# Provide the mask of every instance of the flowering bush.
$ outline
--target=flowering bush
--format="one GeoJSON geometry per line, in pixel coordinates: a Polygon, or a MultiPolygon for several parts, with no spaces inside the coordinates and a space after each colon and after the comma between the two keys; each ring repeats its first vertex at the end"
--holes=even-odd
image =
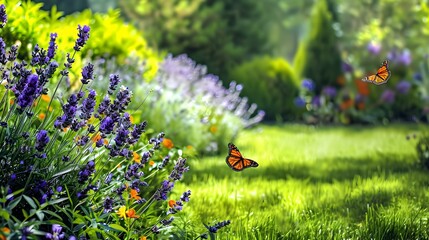
{"type": "MultiPolygon", "coordinates": [[[[129,58],[129,63],[119,66],[112,60],[99,59],[96,63],[99,67],[95,75],[104,76],[107,70],[112,70],[123,76],[123,81],[128,83],[139,96],[145,96],[135,105],[135,109],[139,108],[137,118],[147,119],[151,123],[151,127],[158,131],[162,130],[169,136],[175,139],[175,144],[189,149],[194,148],[200,152],[216,152],[220,146],[225,146],[244,128],[249,127],[261,121],[264,115],[263,111],[256,112],[257,104],[248,104],[247,97],[241,97],[242,86],[232,81],[228,89],[224,87],[216,75],[207,74],[206,66],[199,65],[185,55],[174,57],[170,55],[160,64],[158,73],[153,81],[145,82],[134,81],[145,71],[143,63],[137,64],[129,58]]],[[[95,84],[96,88],[104,89],[102,82],[97,80],[95,84]]]]}
{"type": "MultiPolygon", "coordinates": [[[[5,42],[0,37],[0,53],[2,96],[0,100],[0,190],[0,238],[17,239],[39,238],[52,239],[144,239],[151,234],[162,234],[174,219],[173,215],[181,211],[185,203],[189,201],[191,192],[186,190],[179,199],[167,199],[175,184],[189,168],[180,151],[170,150],[162,147],[165,136],[163,132],[151,136],[145,132],[147,122],[134,123],[130,114],[127,110],[131,102],[132,92],[127,87],[119,86],[120,80],[119,76],[111,77],[107,92],[104,96],[90,87],[94,77],[94,65],[89,63],[81,70],[80,89],[74,93],[61,92],[59,87],[67,77],[74,61],[74,56],[87,44],[91,28],[79,25],[73,53],[67,55],[66,61],[57,76],[59,65],[54,59],[57,48],[57,34],[51,34],[49,44],[46,50],[37,45],[33,48],[31,60],[27,61],[17,59],[17,46],[13,45],[7,48],[5,42]],[[55,77],[59,78],[53,92],[46,86],[55,77]],[[174,164],[170,164],[172,159],[177,159],[174,164]]],[[[7,19],[4,5],[0,5],[0,15],[1,27],[6,23],[7,19]]],[[[223,223],[214,226],[213,231],[228,224],[223,223]]]]}

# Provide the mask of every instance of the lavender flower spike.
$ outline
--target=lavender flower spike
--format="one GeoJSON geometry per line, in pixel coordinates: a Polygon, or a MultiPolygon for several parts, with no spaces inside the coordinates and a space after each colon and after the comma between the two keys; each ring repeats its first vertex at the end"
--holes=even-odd
{"type": "Polygon", "coordinates": [[[6,25],[7,21],[7,19],[6,8],[4,4],[1,4],[0,7],[0,28],[2,28],[6,25]]]}
{"type": "Polygon", "coordinates": [[[48,143],[49,143],[50,139],[48,135],[46,130],[41,130],[37,133],[36,137],[36,141],[35,148],[39,151],[43,151],[43,150],[48,143]]]}
{"type": "Polygon", "coordinates": [[[79,24],[78,27],[78,38],[75,43],[74,50],[76,51],[80,51],[80,50],[86,43],[89,38],[89,35],[90,27],[86,25],[85,24],[82,28],[79,24]]]}
{"type": "Polygon", "coordinates": [[[186,158],[179,158],[175,166],[174,167],[173,171],[171,172],[170,177],[173,180],[180,180],[182,177],[184,172],[186,172],[189,170],[189,166],[186,166],[186,158]]]}
{"type": "Polygon", "coordinates": [[[57,33],[51,33],[50,36],[50,40],[48,50],[47,56],[49,60],[53,59],[55,55],[55,52],[58,46],[55,43],[57,37],[57,33]]]}
{"type": "Polygon", "coordinates": [[[89,65],[84,66],[82,70],[82,77],[81,82],[84,84],[88,84],[90,80],[91,80],[95,77],[93,77],[94,69],[94,65],[90,63],[87,64],[89,65]]]}

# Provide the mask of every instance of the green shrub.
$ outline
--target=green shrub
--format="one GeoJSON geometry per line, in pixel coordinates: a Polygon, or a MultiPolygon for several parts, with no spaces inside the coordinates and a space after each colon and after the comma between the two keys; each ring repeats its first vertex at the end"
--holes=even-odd
{"type": "Polygon", "coordinates": [[[308,37],[305,41],[301,43],[294,60],[294,65],[296,72],[299,77],[312,79],[315,83],[316,93],[320,92],[323,86],[332,86],[336,85],[337,78],[341,75],[341,58],[337,43],[337,38],[334,30],[332,26],[333,22],[325,0],[317,2],[314,6],[310,25],[311,29],[308,37]]]}
{"type": "Polygon", "coordinates": [[[250,101],[255,103],[266,112],[265,120],[280,120],[284,119],[289,120],[296,119],[295,113],[299,110],[294,106],[294,99],[298,94],[298,88],[299,84],[292,68],[288,62],[282,58],[258,57],[235,68],[231,74],[231,79],[239,83],[243,84],[243,94],[249,97],[250,101]]]}

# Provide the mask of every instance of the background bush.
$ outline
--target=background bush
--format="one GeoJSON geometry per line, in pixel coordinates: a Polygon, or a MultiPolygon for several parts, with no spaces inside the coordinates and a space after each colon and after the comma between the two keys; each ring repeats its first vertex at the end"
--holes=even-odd
{"type": "Polygon", "coordinates": [[[311,29],[305,41],[301,42],[294,60],[294,67],[299,77],[312,79],[315,83],[316,92],[320,93],[322,86],[331,85],[337,85],[337,80],[342,73],[341,66],[341,57],[338,44],[338,40],[333,29],[333,19],[332,14],[329,10],[326,0],[320,0],[314,5],[310,23],[311,29]]]}
{"type": "Polygon", "coordinates": [[[291,120],[296,119],[297,116],[295,115],[298,111],[294,105],[294,99],[298,94],[298,88],[299,84],[292,68],[288,62],[282,58],[258,57],[252,60],[242,64],[234,69],[231,74],[231,79],[234,80],[243,85],[243,93],[245,96],[249,96],[250,101],[255,102],[262,109],[266,112],[266,120],[291,120]]]}

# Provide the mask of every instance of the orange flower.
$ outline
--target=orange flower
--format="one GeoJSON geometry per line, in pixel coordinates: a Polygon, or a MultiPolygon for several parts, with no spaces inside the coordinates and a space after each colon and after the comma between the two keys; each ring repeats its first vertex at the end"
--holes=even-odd
{"type": "Polygon", "coordinates": [[[141,240],[147,240],[146,236],[142,236],[138,239],[141,240]]]}
{"type": "Polygon", "coordinates": [[[190,150],[194,148],[190,145],[187,145],[186,148],[190,150]]]}
{"type": "Polygon", "coordinates": [[[216,125],[212,125],[212,127],[211,125],[209,131],[212,133],[216,133],[218,129],[216,125]]]}
{"type": "Polygon", "coordinates": [[[341,103],[340,108],[341,110],[345,110],[348,109],[353,106],[354,102],[352,99],[349,99],[345,100],[341,103]]]}
{"type": "Polygon", "coordinates": [[[134,119],[132,115],[130,115],[130,121],[133,125],[134,122],[134,119]]]}
{"type": "Polygon", "coordinates": [[[130,218],[139,218],[139,215],[136,215],[136,211],[132,208],[126,211],[126,215],[130,218]]]}
{"type": "Polygon", "coordinates": [[[50,102],[51,98],[47,95],[41,95],[41,100],[46,102],[50,102]]]}
{"type": "Polygon", "coordinates": [[[141,163],[141,159],[139,154],[138,153],[133,151],[133,158],[134,162],[139,163],[141,163]]]}
{"type": "Polygon", "coordinates": [[[164,138],[162,143],[164,146],[165,147],[169,149],[173,148],[174,145],[171,139],[165,138],[164,138]]]}
{"type": "Polygon", "coordinates": [[[133,189],[130,190],[131,199],[133,199],[137,200],[137,201],[141,199],[141,198],[138,194],[137,190],[133,189]]]}
{"type": "Polygon", "coordinates": [[[97,134],[92,136],[91,138],[92,142],[96,143],[98,141],[102,138],[100,134],[98,132],[97,134]]]}
{"type": "Polygon", "coordinates": [[[10,102],[10,105],[14,104],[14,99],[10,99],[9,104],[10,102]]]}
{"type": "Polygon", "coordinates": [[[4,240],[8,239],[6,237],[6,235],[9,235],[11,231],[10,230],[9,228],[5,227],[4,226],[1,230],[0,235],[0,240],[4,240]]]}
{"type": "Polygon", "coordinates": [[[152,159],[149,163],[150,166],[153,166],[155,163],[152,159]]]}
{"type": "Polygon", "coordinates": [[[40,113],[39,115],[39,119],[43,120],[44,118],[45,120],[46,115],[44,113],[40,113]]]}
{"type": "Polygon", "coordinates": [[[169,200],[168,203],[169,207],[172,208],[176,205],[176,201],[174,200],[169,200]]]}
{"type": "Polygon", "coordinates": [[[357,103],[357,109],[362,110],[365,108],[365,103],[363,102],[359,102],[361,103],[357,103]]]}
{"type": "Polygon", "coordinates": [[[364,96],[368,96],[370,93],[369,87],[367,86],[369,86],[367,82],[364,82],[359,79],[356,79],[355,82],[357,87],[358,93],[364,96]]]}
{"type": "Polygon", "coordinates": [[[341,86],[344,86],[346,81],[345,77],[342,75],[341,75],[337,78],[336,82],[341,86]]]}
{"type": "Polygon", "coordinates": [[[106,139],[104,139],[103,143],[105,144],[103,145],[108,145],[108,140],[106,139]]]}
{"type": "Polygon", "coordinates": [[[69,130],[68,126],[67,128],[63,128],[63,132],[67,132],[69,130]]]}

